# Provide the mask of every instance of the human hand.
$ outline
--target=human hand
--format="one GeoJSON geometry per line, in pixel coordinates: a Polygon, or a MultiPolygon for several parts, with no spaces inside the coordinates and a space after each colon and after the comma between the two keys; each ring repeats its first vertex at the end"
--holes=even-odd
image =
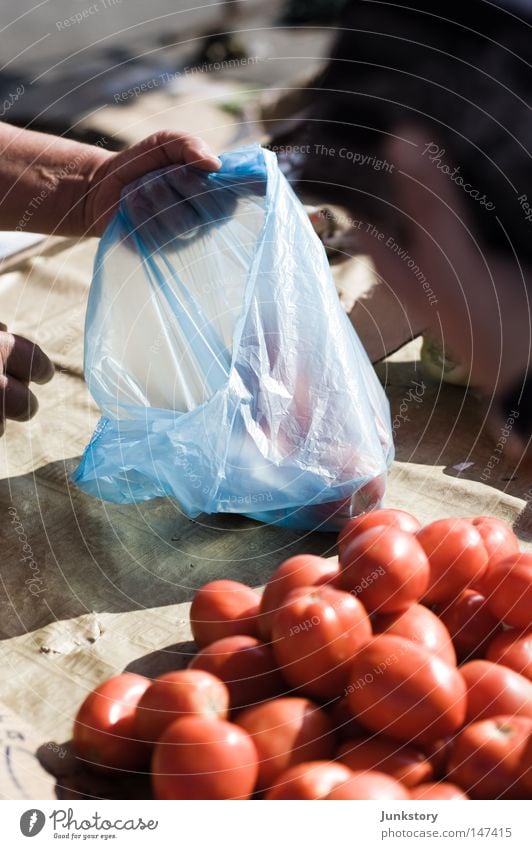
{"type": "Polygon", "coordinates": [[[54,366],[38,345],[31,342],[25,338],[8,332],[5,324],[0,324],[0,436],[4,433],[6,419],[25,421],[33,417],[39,407],[37,399],[28,386],[31,381],[41,384],[48,382],[54,374],[54,366]]]}
{"type": "Polygon", "coordinates": [[[86,169],[86,179],[88,187],[84,202],[84,236],[100,236],[117,208],[122,190],[127,184],[149,172],[173,164],[190,164],[207,171],[217,171],[221,165],[220,161],[203,140],[188,134],[180,134],[169,131],[160,131],[116,154],[106,154],[104,159],[86,169]]]}

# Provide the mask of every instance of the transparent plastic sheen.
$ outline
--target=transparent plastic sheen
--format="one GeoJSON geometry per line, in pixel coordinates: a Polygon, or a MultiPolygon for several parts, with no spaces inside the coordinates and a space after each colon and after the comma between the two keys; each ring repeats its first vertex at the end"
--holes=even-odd
{"type": "Polygon", "coordinates": [[[271,152],[256,145],[223,155],[221,171],[210,174],[190,166],[172,166],[145,176],[124,190],[119,209],[100,242],[90,294],[85,333],[85,377],[103,415],[73,479],[86,492],[109,501],[127,503],[170,495],[187,514],[241,513],[266,522],[304,529],[337,530],[349,517],[379,504],[393,450],[388,402],[373,369],[337,297],[324,249],[271,152]]]}

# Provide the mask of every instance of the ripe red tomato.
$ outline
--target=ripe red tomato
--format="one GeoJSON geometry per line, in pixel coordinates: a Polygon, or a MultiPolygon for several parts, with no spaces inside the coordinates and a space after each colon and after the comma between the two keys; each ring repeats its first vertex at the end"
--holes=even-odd
{"type": "Polygon", "coordinates": [[[433,778],[434,772],[432,765],[424,752],[410,745],[403,745],[382,735],[370,738],[357,739],[343,743],[337,751],[336,757],[353,771],[376,770],[386,774],[408,787],[412,787],[423,782],[429,781],[433,778]]]}
{"type": "Polygon", "coordinates": [[[338,576],[339,567],[336,561],[312,555],[297,555],[286,560],[276,569],[266,585],[261,599],[258,620],[258,634],[265,642],[271,638],[271,630],[273,615],[281,606],[285,598],[291,590],[304,586],[315,586],[330,583],[338,576]]]}
{"type": "MultiPolygon", "coordinates": [[[[386,473],[383,473],[371,479],[354,493],[349,501],[350,509],[341,526],[347,521],[349,517],[356,516],[362,513],[370,512],[381,507],[386,487],[386,473]]],[[[348,448],[343,450],[344,464],[344,468],[351,464],[353,459],[352,449],[348,448]]]]}
{"type": "Polygon", "coordinates": [[[465,789],[473,799],[526,798],[526,767],[523,759],[527,745],[532,733],[532,721],[523,717],[511,716],[498,716],[469,724],[459,733],[453,743],[448,768],[449,778],[465,789]]]}
{"type": "Polygon", "coordinates": [[[286,681],[306,694],[320,698],[336,698],[344,689],[351,659],[356,649],[371,639],[371,625],[365,609],[359,601],[351,595],[328,586],[301,587],[291,591],[280,608],[274,616],[272,626],[272,641],[275,657],[286,681]]]}
{"type": "Polygon", "coordinates": [[[458,786],[449,782],[438,782],[421,784],[413,788],[410,792],[410,798],[417,801],[436,800],[452,800],[456,801],[463,800],[469,800],[467,794],[458,786]]]}
{"type": "Polygon", "coordinates": [[[343,589],[357,596],[370,613],[388,613],[402,611],[421,598],[428,586],[429,568],[428,560],[422,548],[413,535],[392,526],[375,526],[358,535],[345,549],[340,561],[340,573],[338,577],[338,585],[343,589]]]}
{"type": "Polygon", "coordinates": [[[467,714],[466,719],[468,723],[500,715],[521,716],[532,718],[532,683],[522,676],[507,667],[484,660],[475,660],[462,666],[460,672],[467,687],[467,714]]]}
{"type": "Polygon", "coordinates": [[[397,614],[387,614],[375,616],[372,622],[374,633],[385,633],[399,636],[417,643],[430,652],[438,656],[444,661],[452,666],[456,666],[456,653],[448,630],[438,617],[425,606],[418,604],[414,604],[405,611],[397,614]]]}
{"type": "Polygon", "coordinates": [[[434,606],[434,611],[447,628],[452,638],[459,661],[470,660],[483,656],[485,650],[491,639],[502,631],[502,625],[490,610],[484,597],[474,589],[466,589],[461,592],[457,598],[434,606]]]}
{"type": "MultiPolygon", "coordinates": [[[[488,566],[495,562],[519,551],[519,541],[509,526],[503,521],[494,517],[486,516],[475,517],[470,520],[481,536],[488,555],[488,566]]],[[[481,580],[479,586],[474,586],[481,591],[481,580]]]]}
{"type": "Polygon", "coordinates": [[[354,773],[347,781],[334,787],[325,798],[329,800],[410,800],[410,795],[404,786],[389,775],[379,771],[363,771],[354,773]]]}
{"type": "Polygon", "coordinates": [[[416,535],[428,557],[430,566],[429,586],[423,601],[430,604],[450,600],[468,586],[482,577],[487,567],[488,559],[486,548],[479,532],[468,519],[440,519],[423,527],[416,535]]]}
{"type": "Polygon", "coordinates": [[[415,534],[421,527],[420,522],[411,514],[403,510],[390,508],[381,508],[364,513],[349,520],[342,529],[338,537],[338,552],[340,559],[347,547],[359,534],[372,527],[379,526],[392,526],[404,532],[415,534]]]}
{"type": "Polygon", "coordinates": [[[512,629],[503,632],[494,638],[487,649],[485,657],[489,661],[507,666],[532,681],[532,630],[522,632],[512,629]]]}
{"type": "Polygon", "coordinates": [[[205,670],[222,680],[229,690],[231,709],[236,710],[253,705],[280,695],[286,687],[277,668],[271,647],[250,636],[233,636],[216,641],[203,649],[194,657],[189,665],[189,669],[205,670]]]}
{"type": "Polygon", "coordinates": [[[235,799],[248,799],[253,791],[258,772],[257,752],[251,738],[244,730],[229,722],[198,717],[190,717],[177,720],[170,724],[154,747],[151,768],[152,787],[156,799],[220,800],[235,799]]]}
{"type": "Polygon", "coordinates": [[[524,748],[522,757],[519,758],[519,764],[518,771],[522,777],[521,780],[527,794],[527,798],[531,799],[532,791],[532,733],[530,733],[527,740],[524,748]]]}
{"type": "Polygon", "coordinates": [[[257,636],[257,617],[259,609],[260,597],[253,589],[239,582],[228,580],[216,580],[206,584],[197,591],[193,599],[190,610],[190,622],[193,638],[200,648],[225,637],[237,635],[257,636]]]}
{"type": "Polygon", "coordinates": [[[256,790],[267,790],[282,772],[297,764],[314,760],[327,760],[333,757],[335,741],[331,723],[325,712],[312,702],[303,698],[280,698],[256,706],[240,713],[236,721],[251,737],[257,750],[259,762],[259,772],[256,790]]]}
{"type": "Polygon", "coordinates": [[[349,779],[352,775],[351,770],[341,764],[331,761],[322,761],[318,760],[299,764],[287,770],[280,775],[275,783],[265,796],[265,800],[314,800],[326,798],[333,788],[349,779]]]}
{"type": "Polygon", "coordinates": [[[155,679],[142,696],[137,706],[134,725],[135,732],[139,739],[153,743],[157,741],[167,726],[177,719],[193,715],[214,719],[226,719],[229,708],[229,691],[223,682],[209,673],[201,670],[186,669],[167,673],[155,679]]]}
{"type": "Polygon", "coordinates": [[[365,646],[358,650],[353,660],[347,688],[351,709],[360,721],[373,731],[382,732],[398,740],[424,742],[448,736],[456,731],[463,723],[466,711],[466,687],[458,670],[414,643],[397,636],[384,634],[376,636],[365,646]]]}
{"type": "Polygon", "coordinates": [[[144,768],[149,759],[149,747],[137,739],[134,729],[135,710],[140,699],[151,683],[149,679],[143,676],[131,673],[123,673],[109,679],[94,689],[86,698],[79,709],[73,726],[73,743],[76,754],[90,767],[99,771],[124,770],[132,771],[144,768]]]}
{"type": "Polygon", "coordinates": [[[532,629],[532,554],[523,552],[511,555],[491,565],[484,578],[483,585],[488,605],[493,613],[508,625],[520,629],[532,629]]]}

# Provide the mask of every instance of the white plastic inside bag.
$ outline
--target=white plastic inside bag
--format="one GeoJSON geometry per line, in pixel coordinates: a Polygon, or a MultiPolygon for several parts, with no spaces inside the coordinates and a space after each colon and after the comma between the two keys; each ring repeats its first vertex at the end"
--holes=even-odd
{"type": "Polygon", "coordinates": [[[340,305],[323,248],[302,207],[279,170],[274,154],[254,146],[222,156],[222,169],[212,175],[190,167],[172,167],[143,177],[124,192],[118,213],[104,235],[96,262],[86,325],[85,373],[90,390],[102,409],[102,419],[74,478],[84,490],[109,500],[127,502],[171,494],[191,517],[203,512],[241,512],[269,522],[334,530],[353,512],[375,504],[382,495],[384,478],[393,450],[388,403],[367,356],[340,305]]]}
{"type": "MultiPolygon", "coordinates": [[[[209,190],[209,204],[216,223],[216,240],[212,240],[212,221],[198,223],[194,205],[188,200],[176,203],[172,192],[169,198],[160,183],[160,173],[156,172],[142,184],[151,193],[152,209],[131,190],[125,217],[136,216],[132,230],[115,241],[96,267],[95,274],[105,273],[107,283],[102,294],[106,299],[100,311],[104,323],[99,327],[102,380],[98,389],[110,402],[110,410],[139,405],[189,411],[208,400],[228,377],[231,364],[235,326],[242,309],[245,291],[258,237],[264,225],[264,197],[256,198],[251,189],[249,195],[235,198],[230,217],[216,202],[216,191],[209,190]],[[169,237],[154,245],[150,225],[164,232],[169,237]],[[176,237],[174,223],[179,222],[180,235],[176,237]],[[151,246],[150,255],[146,256],[145,241],[151,246]],[[159,296],[163,284],[168,297],[159,296]]],[[[195,203],[202,204],[202,193],[195,195],[195,203]]],[[[122,222],[116,222],[117,229],[122,230],[122,222]]],[[[90,379],[98,379],[94,369],[90,379]]],[[[107,238],[114,239],[112,229],[107,238]]]]}

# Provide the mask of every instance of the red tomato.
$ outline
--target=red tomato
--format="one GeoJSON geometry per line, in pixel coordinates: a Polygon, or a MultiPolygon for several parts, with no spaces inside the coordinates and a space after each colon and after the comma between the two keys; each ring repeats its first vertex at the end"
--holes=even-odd
{"type": "Polygon", "coordinates": [[[318,760],[299,764],[287,770],[280,775],[273,786],[265,796],[265,800],[314,800],[326,798],[333,788],[349,779],[352,775],[351,770],[341,764],[331,761],[322,761],[318,760]]]}
{"type": "MultiPolygon", "coordinates": [[[[505,522],[494,517],[486,516],[475,517],[470,520],[481,536],[488,555],[488,566],[495,562],[519,551],[519,542],[513,531],[505,522]]],[[[481,581],[477,588],[481,591],[481,581]]]]}
{"type": "Polygon", "coordinates": [[[167,673],[155,679],[142,696],[137,707],[134,726],[137,738],[153,743],[157,741],[166,727],[178,718],[194,715],[214,719],[226,719],[229,707],[229,691],[223,682],[208,672],[192,669],[186,669],[167,673]]]}
{"type": "Polygon", "coordinates": [[[229,690],[231,709],[236,710],[253,705],[280,695],[286,687],[276,666],[272,649],[257,639],[249,636],[233,636],[219,640],[204,648],[194,657],[189,665],[190,669],[200,669],[209,672],[224,682],[229,690]]]}
{"type": "Polygon", "coordinates": [[[375,526],[358,535],[344,550],[340,563],[339,586],[357,596],[369,612],[387,613],[402,611],[420,599],[428,587],[429,568],[428,560],[422,548],[413,535],[392,526],[375,526]]]}
{"type": "Polygon", "coordinates": [[[404,612],[396,614],[377,615],[372,622],[374,633],[385,633],[399,636],[417,643],[430,652],[438,656],[448,664],[456,666],[456,655],[449,631],[436,615],[423,605],[414,604],[404,612]]]}
{"type": "Polygon", "coordinates": [[[390,508],[381,508],[360,515],[349,520],[341,531],[338,537],[338,553],[340,558],[348,545],[361,533],[372,527],[379,526],[391,526],[407,533],[415,534],[421,527],[420,522],[411,514],[403,510],[390,508]]]}
{"type": "Polygon", "coordinates": [[[530,800],[532,793],[532,733],[530,733],[526,742],[522,757],[519,758],[519,766],[518,770],[522,777],[522,782],[530,800]]]}
{"type": "Polygon", "coordinates": [[[461,667],[460,672],[467,687],[467,714],[466,719],[467,723],[500,715],[521,716],[532,718],[532,683],[522,676],[507,667],[482,660],[476,660],[468,663],[461,667]]]}
{"type": "Polygon", "coordinates": [[[254,707],[240,713],[236,721],[251,737],[257,750],[259,762],[259,773],[256,789],[261,790],[268,789],[282,772],[297,764],[314,760],[326,760],[333,757],[335,742],[331,723],[325,712],[312,702],[303,698],[279,698],[254,707]]]}
{"type": "Polygon", "coordinates": [[[532,733],[532,721],[523,717],[507,716],[499,716],[470,724],[459,733],[453,743],[448,769],[448,777],[465,789],[473,799],[526,798],[526,769],[523,759],[528,741],[532,733]]]}
{"type": "Polygon", "coordinates": [[[334,787],[325,798],[329,800],[410,800],[410,795],[403,785],[383,772],[375,771],[364,771],[354,773],[347,781],[334,787]]]}
{"type": "Polygon", "coordinates": [[[410,745],[403,745],[382,735],[374,737],[349,741],[341,745],[337,752],[336,757],[353,771],[374,770],[385,773],[406,786],[411,787],[430,780],[434,774],[433,768],[425,753],[410,745]]]}
{"type": "Polygon", "coordinates": [[[73,734],[73,743],[76,754],[90,767],[99,771],[124,770],[132,771],[144,768],[149,759],[149,747],[137,739],[134,729],[135,710],[140,699],[151,683],[149,679],[143,676],[131,673],[123,673],[109,679],[94,689],[86,698],[79,709],[74,723],[73,734]]]}
{"type": "Polygon", "coordinates": [[[286,560],[276,569],[266,585],[261,600],[258,621],[258,632],[263,640],[268,641],[271,637],[271,630],[273,615],[281,606],[285,598],[291,590],[304,586],[315,586],[332,582],[338,576],[339,568],[338,562],[313,555],[297,555],[286,560]]]}
{"type": "Polygon", "coordinates": [[[338,741],[354,740],[355,738],[367,736],[367,729],[362,725],[358,721],[353,715],[349,706],[348,697],[345,696],[337,700],[327,707],[327,712],[330,719],[338,741]]]}
{"type": "Polygon", "coordinates": [[[463,519],[442,519],[425,526],[416,535],[428,557],[430,566],[430,575],[429,586],[423,600],[431,604],[452,599],[469,585],[482,577],[487,567],[488,558],[486,548],[479,532],[470,521],[463,519]]]}
{"type": "Polygon", "coordinates": [[[488,570],[483,581],[483,585],[488,605],[493,613],[508,625],[523,630],[532,628],[532,554],[523,552],[510,556],[491,565],[488,570]]]}
{"type": "Polygon", "coordinates": [[[512,629],[503,632],[494,638],[490,644],[485,655],[486,659],[492,662],[507,666],[532,681],[532,630],[521,632],[512,629]]]}
{"type": "Polygon", "coordinates": [[[353,660],[347,690],[352,711],[363,724],[373,731],[382,732],[398,740],[424,742],[448,736],[456,731],[463,723],[466,711],[466,687],[458,670],[414,643],[403,638],[385,634],[376,636],[365,646],[358,650],[353,660]]]}
{"type": "Polygon", "coordinates": [[[351,659],[356,649],[371,639],[371,627],[369,618],[361,603],[351,595],[328,586],[315,587],[301,587],[290,592],[283,605],[274,616],[272,627],[272,641],[275,657],[285,679],[295,688],[300,688],[306,694],[320,698],[334,698],[342,693],[345,685],[351,659]]]}
{"type": "Polygon", "coordinates": [[[244,730],[229,722],[198,717],[190,717],[177,720],[170,724],[154,747],[151,768],[152,785],[155,799],[221,800],[234,799],[248,799],[253,791],[258,772],[257,752],[251,738],[244,730]]]}
{"type": "Polygon", "coordinates": [[[339,531],[350,518],[352,511],[352,496],[345,499],[332,502],[325,502],[321,504],[314,504],[302,509],[298,515],[301,519],[302,524],[311,524],[315,529],[334,533],[339,531]]]}
{"type": "MultiPolygon", "coordinates": [[[[351,517],[372,511],[381,507],[386,488],[386,472],[380,475],[371,479],[356,491],[350,500],[350,510],[342,525],[351,517]]],[[[343,454],[344,458],[344,468],[353,461],[353,452],[348,448],[343,454]]]]}
{"type": "Polygon", "coordinates": [[[206,584],[197,591],[193,599],[190,610],[190,625],[195,642],[200,648],[225,637],[237,635],[257,636],[257,618],[260,601],[260,595],[249,587],[239,582],[228,580],[216,580],[206,584]]]}
{"type": "Polygon", "coordinates": [[[410,790],[410,798],[417,801],[436,800],[469,800],[467,794],[458,786],[449,782],[435,782],[418,785],[410,790]]]}
{"type": "Polygon", "coordinates": [[[490,640],[502,630],[502,626],[498,619],[493,615],[487,605],[486,599],[475,590],[467,589],[461,592],[457,598],[434,606],[434,611],[447,628],[452,638],[459,661],[470,660],[483,656],[484,651],[490,640]]]}

